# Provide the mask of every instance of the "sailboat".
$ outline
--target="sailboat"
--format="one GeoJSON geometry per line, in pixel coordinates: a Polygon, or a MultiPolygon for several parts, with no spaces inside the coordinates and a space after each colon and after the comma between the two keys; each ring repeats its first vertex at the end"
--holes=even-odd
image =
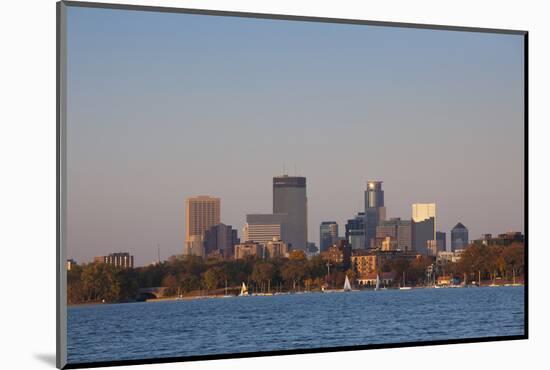
{"type": "Polygon", "coordinates": [[[240,296],[248,296],[249,294],[248,290],[245,283],[243,282],[242,284],[241,291],[239,295],[240,296]]]}
{"type": "Polygon", "coordinates": [[[343,290],[344,292],[348,292],[352,290],[351,287],[351,285],[348,277],[346,274],[345,281],[345,282],[343,290]]]}
{"type": "Polygon", "coordinates": [[[402,290],[410,290],[411,288],[412,287],[407,287],[406,285],[405,272],[403,272],[403,286],[400,286],[399,289],[402,290]]]}
{"type": "Polygon", "coordinates": [[[380,279],[379,274],[377,274],[376,285],[374,290],[377,291],[380,289],[380,279]]]}

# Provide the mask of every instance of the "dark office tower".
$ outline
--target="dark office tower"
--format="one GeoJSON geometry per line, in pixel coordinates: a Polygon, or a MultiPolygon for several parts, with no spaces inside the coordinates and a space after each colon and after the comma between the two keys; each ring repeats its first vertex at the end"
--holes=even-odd
{"type": "Polygon", "coordinates": [[[345,238],[353,249],[361,249],[365,248],[365,235],[364,212],[360,212],[355,218],[348,220],[345,226],[345,238]]]}
{"type": "Polygon", "coordinates": [[[338,228],[338,224],[334,221],[323,221],[320,226],[320,251],[322,252],[328,250],[329,247],[338,242],[338,237],[339,233],[338,228]]]}
{"type": "Polygon", "coordinates": [[[459,249],[465,249],[469,242],[469,235],[468,230],[463,224],[459,222],[451,231],[451,251],[455,251],[459,249]]]}
{"type": "Polygon", "coordinates": [[[273,214],[286,214],[286,220],[285,224],[287,239],[286,241],[290,249],[295,249],[306,250],[307,244],[307,207],[306,184],[306,178],[293,176],[284,175],[273,178],[273,214]]]}
{"type": "Polygon", "coordinates": [[[204,241],[203,241],[205,257],[212,253],[219,253],[225,258],[232,258],[234,251],[234,245],[241,243],[237,236],[237,230],[233,229],[230,225],[226,225],[221,223],[211,227],[204,232],[204,241]]]}
{"type": "Polygon", "coordinates": [[[369,248],[376,237],[376,228],[381,220],[385,220],[386,216],[386,210],[384,204],[384,193],[382,189],[382,181],[367,181],[367,189],[365,192],[365,246],[369,248]]]}
{"type": "Polygon", "coordinates": [[[446,251],[446,233],[437,231],[436,234],[436,243],[438,251],[446,251]]]}

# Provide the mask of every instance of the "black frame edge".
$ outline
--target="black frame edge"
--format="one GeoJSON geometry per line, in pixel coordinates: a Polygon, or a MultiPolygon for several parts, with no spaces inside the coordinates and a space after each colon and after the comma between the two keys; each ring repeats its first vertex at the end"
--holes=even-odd
{"type": "Polygon", "coordinates": [[[148,359],[124,360],[93,362],[68,364],[62,369],[73,369],[135,365],[170,363],[179,362],[191,362],[207,360],[239,359],[244,358],[266,357],[303,354],[309,354],[356,351],[361,350],[386,349],[416,347],[421,347],[438,345],[459,344],[471,344],[485,342],[489,342],[519,340],[523,340],[527,339],[526,335],[517,335],[515,336],[507,336],[485,337],[461,339],[441,340],[418,342],[411,342],[349,346],[320,348],[288,350],[249,352],[228,354],[205,355],[181,357],[152,358],[148,359]]]}
{"type": "Polygon", "coordinates": [[[67,87],[66,82],[66,11],[66,4],[62,1],[56,3],[56,367],[60,369],[66,367],[67,361],[67,291],[65,260],[66,255],[65,244],[65,224],[66,220],[65,205],[66,188],[65,175],[66,154],[65,150],[66,100],[67,87]]]}
{"type": "Polygon", "coordinates": [[[388,27],[413,28],[420,29],[451,31],[472,32],[520,35],[526,34],[527,30],[498,29],[490,28],[456,26],[416,23],[379,21],[354,19],[348,18],[336,18],[313,16],[305,16],[285,14],[260,13],[218,10],[154,6],[91,2],[68,0],[61,1],[68,6],[120,10],[143,11],[174,13],[180,13],[204,15],[217,16],[224,16],[263,19],[331,23],[366,25],[388,27]]]}

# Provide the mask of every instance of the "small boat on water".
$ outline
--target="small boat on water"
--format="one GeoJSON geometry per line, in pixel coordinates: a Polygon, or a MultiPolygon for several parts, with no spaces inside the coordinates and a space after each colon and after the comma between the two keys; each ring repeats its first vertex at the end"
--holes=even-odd
{"type": "Polygon", "coordinates": [[[346,292],[348,292],[352,290],[350,282],[348,277],[346,274],[345,281],[343,291],[346,292]]]}
{"type": "Polygon", "coordinates": [[[328,289],[323,286],[321,288],[321,292],[324,293],[329,293],[346,292],[350,292],[357,291],[352,289],[350,281],[348,277],[346,275],[343,289],[328,289]]]}
{"type": "Polygon", "coordinates": [[[374,290],[377,291],[380,289],[380,279],[379,274],[377,274],[376,285],[374,290]]]}
{"type": "Polygon", "coordinates": [[[249,294],[246,284],[243,282],[242,284],[241,291],[239,295],[240,296],[248,296],[249,294]]]}

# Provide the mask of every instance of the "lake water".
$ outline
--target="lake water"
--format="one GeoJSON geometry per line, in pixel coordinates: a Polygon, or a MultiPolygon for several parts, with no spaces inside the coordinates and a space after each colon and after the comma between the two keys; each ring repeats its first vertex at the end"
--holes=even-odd
{"type": "Polygon", "coordinates": [[[325,294],[321,293],[243,297],[79,306],[68,308],[68,362],[73,363],[248,352],[328,347],[496,336],[524,335],[524,287],[487,288],[429,289],[370,291],[325,294]]]}

